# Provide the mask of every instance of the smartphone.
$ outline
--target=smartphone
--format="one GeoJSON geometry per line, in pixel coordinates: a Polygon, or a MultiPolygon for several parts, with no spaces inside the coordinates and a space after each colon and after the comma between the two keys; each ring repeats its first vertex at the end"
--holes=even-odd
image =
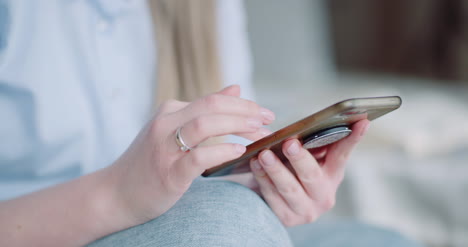
{"type": "Polygon", "coordinates": [[[357,98],[350,99],[339,102],[279,130],[247,146],[246,152],[240,157],[207,170],[201,175],[206,176],[214,176],[218,174],[222,174],[225,169],[229,169],[238,168],[242,166],[248,166],[251,158],[257,156],[259,152],[266,149],[270,149],[282,160],[286,159],[282,152],[282,145],[285,140],[292,138],[298,138],[304,146],[309,149],[316,148],[330,144],[339,140],[345,137],[351,133],[351,125],[356,122],[364,119],[373,120],[379,117],[397,109],[401,106],[403,100],[398,96],[389,96],[385,97],[379,97],[357,98]]]}

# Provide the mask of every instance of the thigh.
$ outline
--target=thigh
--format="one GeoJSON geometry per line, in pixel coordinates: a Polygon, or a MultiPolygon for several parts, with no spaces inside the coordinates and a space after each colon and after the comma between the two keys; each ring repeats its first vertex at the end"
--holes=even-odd
{"type": "Polygon", "coordinates": [[[315,223],[291,228],[288,230],[295,247],[372,247],[376,246],[383,247],[420,247],[422,246],[398,233],[390,230],[379,227],[352,221],[340,222],[335,221],[329,222],[319,221],[315,223]]]}
{"type": "Polygon", "coordinates": [[[246,187],[230,182],[201,179],[196,180],[191,187],[176,205],[163,215],[149,222],[105,237],[89,245],[94,247],[111,246],[216,246],[291,246],[287,231],[278,219],[259,196],[246,187]]]}

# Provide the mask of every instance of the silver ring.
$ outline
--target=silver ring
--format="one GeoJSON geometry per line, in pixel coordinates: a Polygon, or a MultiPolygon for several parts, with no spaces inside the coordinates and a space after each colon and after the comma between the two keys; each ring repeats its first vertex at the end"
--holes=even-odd
{"type": "Polygon", "coordinates": [[[193,148],[188,146],[183,139],[181,135],[181,131],[182,127],[179,127],[176,132],[176,142],[179,147],[181,151],[186,152],[187,152],[193,149],[193,148]]]}

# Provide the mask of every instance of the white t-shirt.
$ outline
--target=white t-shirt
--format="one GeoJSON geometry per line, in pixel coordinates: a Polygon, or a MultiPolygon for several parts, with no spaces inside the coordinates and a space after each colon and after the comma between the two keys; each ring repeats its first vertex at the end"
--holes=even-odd
{"type": "MultiPolygon", "coordinates": [[[[7,199],[68,180],[111,164],[128,146],[149,117],[153,99],[156,62],[151,18],[147,4],[144,0],[68,0],[34,1],[18,0],[0,1],[0,200],[7,199]]],[[[245,98],[252,98],[250,83],[250,60],[242,2],[230,0],[219,0],[218,5],[220,51],[224,84],[241,84],[245,98]]]]}

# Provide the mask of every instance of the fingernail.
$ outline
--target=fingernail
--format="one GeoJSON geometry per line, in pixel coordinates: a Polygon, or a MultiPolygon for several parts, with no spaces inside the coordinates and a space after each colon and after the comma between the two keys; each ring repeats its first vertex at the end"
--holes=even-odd
{"type": "Polygon", "coordinates": [[[252,169],[256,171],[258,171],[262,170],[262,168],[258,160],[256,159],[255,158],[252,162],[252,169]]]}
{"type": "Polygon", "coordinates": [[[261,136],[267,136],[273,133],[272,132],[272,131],[268,129],[264,128],[262,128],[259,132],[261,136]]]}
{"type": "Polygon", "coordinates": [[[293,141],[293,142],[289,147],[287,150],[288,154],[292,156],[297,155],[299,153],[300,149],[299,145],[298,145],[297,141],[293,141]]]}
{"type": "Polygon", "coordinates": [[[238,144],[235,144],[235,149],[236,153],[242,154],[245,153],[246,149],[246,147],[242,145],[238,144]]]}
{"type": "Polygon", "coordinates": [[[263,153],[260,158],[261,158],[262,164],[265,166],[270,166],[274,165],[275,161],[275,158],[273,152],[269,150],[268,150],[264,152],[263,153]]]}
{"type": "Polygon", "coordinates": [[[266,119],[270,121],[274,121],[275,119],[275,114],[271,111],[265,108],[261,108],[260,112],[262,116],[266,119]]]}
{"type": "Polygon", "coordinates": [[[259,162],[257,158],[253,159],[251,165],[252,163],[251,167],[252,171],[255,175],[256,176],[260,176],[260,177],[265,175],[266,174],[259,162]]]}
{"type": "Polygon", "coordinates": [[[261,127],[263,124],[261,120],[253,118],[249,118],[251,119],[247,119],[247,125],[251,128],[257,129],[261,127]]]}
{"type": "Polygon", "coordinates": [[[361,136],[365,135],[367,132],[370,126],[370,123],[366,123],[368,124],[366,125],[361,133],[361,136]]]}

